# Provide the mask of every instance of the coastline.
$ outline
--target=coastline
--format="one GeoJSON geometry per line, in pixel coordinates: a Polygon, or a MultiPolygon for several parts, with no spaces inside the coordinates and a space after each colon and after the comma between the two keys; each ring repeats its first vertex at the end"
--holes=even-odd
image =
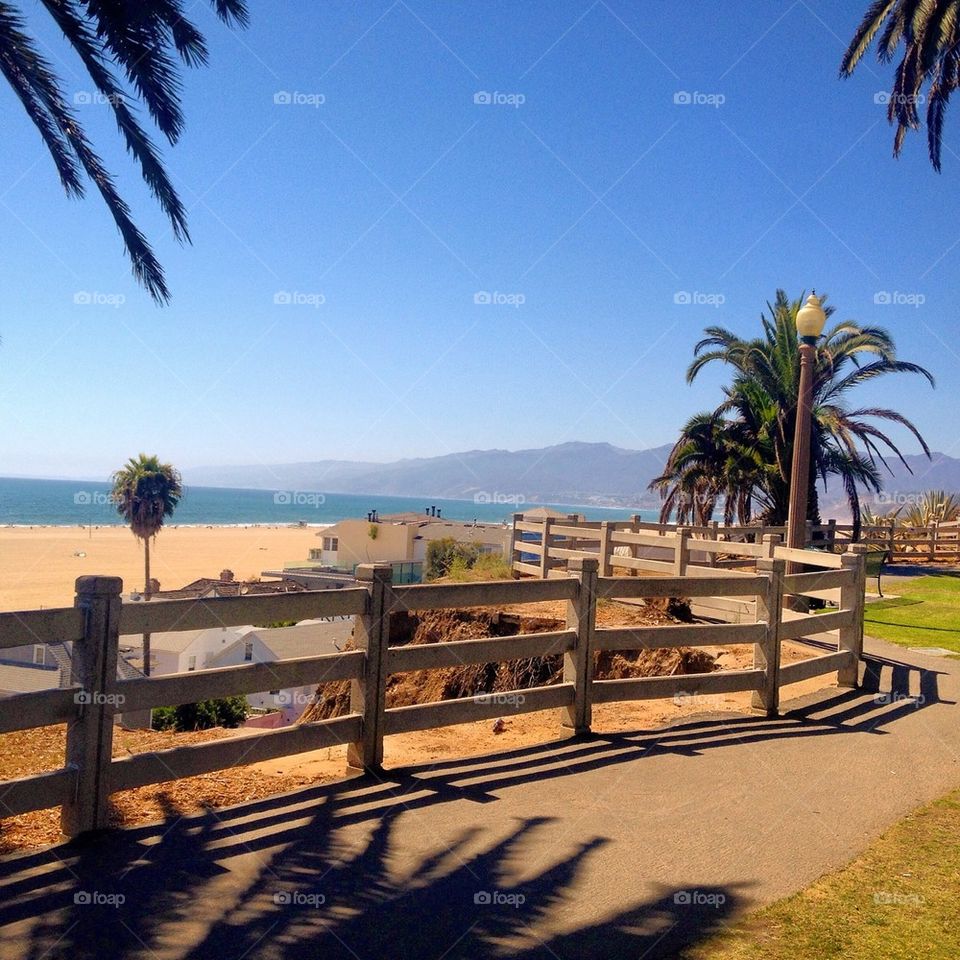
{"type": "MultiPolygon", "coordinates": [[[[68,526],[0,527],[0,611],[73,606],[75,579],[85,575],[121,576],[125,590],[142,589],[144,573],[143,548],[127,527],[116,525],[95,527],[68,526]]],[[[288,562],[307,559],[309,548],[317,546],[318,527],[303,528],[295,525],[191,526],[166,526],[151,544],[152,574],[165,589],[178,588],[201,577],[217,577],[224,568],[233,571],[237,579],[254,579],[267,569],[280,569],[288,562]]]]}

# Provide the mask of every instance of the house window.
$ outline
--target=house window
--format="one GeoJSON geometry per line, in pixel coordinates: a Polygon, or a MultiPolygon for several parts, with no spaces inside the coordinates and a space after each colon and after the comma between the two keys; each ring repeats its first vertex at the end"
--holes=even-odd
{"type": "Polygon", "coordinates": [[[45,665],[45,645],[39,644],[34,646],[33,651],[33,663],[37,665],[45,665]]]}
{"type": "Polygon", "coordinates": [[[252,661],[253,655],[253,640],[249,640],[245,641],[244,648],[244,661],[252,661]]]}
{"type": "Polygon", "coordinates": [[[323,547],[324,551],[337,552],[339,548],[339,537],[323,537],[323,547]]]}
{"type": "Polygon", "coordinates": [[[195,655],[193,655],[188,658],[188,671],[196,671],[196,663],[197,659],[195,655]]]}

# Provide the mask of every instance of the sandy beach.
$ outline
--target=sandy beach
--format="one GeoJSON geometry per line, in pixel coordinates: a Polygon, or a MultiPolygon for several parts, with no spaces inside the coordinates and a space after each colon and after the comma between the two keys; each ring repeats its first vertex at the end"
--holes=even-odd
{"type": "MultiPolygon", "coordinates": [[[[40,527],[30,528],[0,527],[0,610],[9,611],[73,605],[75,578],[91,574],[122,576],[126,589],[143,587],[143,547],[126,527],[40,527]]],[[[180,527],[164,529],[151,546],[152,574],[164,589],[178,588],[199,577],[216,577],[224,567],[232,570],[237,578],[245,579],[259,576],[263,570],[281,568],[285,562],[307,558],[309,549],[317,545],[316,528],[254,526],[246,527],[180,527]]]]}

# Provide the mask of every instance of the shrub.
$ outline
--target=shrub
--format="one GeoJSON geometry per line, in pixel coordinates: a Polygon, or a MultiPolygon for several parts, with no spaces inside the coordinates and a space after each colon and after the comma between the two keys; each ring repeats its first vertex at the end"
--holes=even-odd
{"type": "Polygon", "coordinates": [[[454,562],[459,559],[465,568],[472,567],[479,555],[479,549],[472,545],[459,543],[453,537],[431,540],[427,547],[424,574],[426,580],[434,580],[448,575],[454,562]]]}
{"type": "Polygon", "coordinates": [[[217,727],[236,728],[243,723],[247,715],[247,702],[244,696],[234,696],[224,698],[207,700],[173,707],[163,707],[153,710],[153,729],[187,732],[217,727]]]}

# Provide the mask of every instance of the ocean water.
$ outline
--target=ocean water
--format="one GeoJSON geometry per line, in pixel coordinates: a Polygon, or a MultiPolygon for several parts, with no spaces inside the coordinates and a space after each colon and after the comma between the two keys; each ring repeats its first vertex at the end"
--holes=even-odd
{"type": "MultiPolygon", "coordinates": [[[[447,519],[493,521],[509,520],[513,513],[540,504],[484,503],[461,500],[289,491],[274,491],[186,486],[183,498],[168,525],[175,525],[329,524],[348,517],[362,517],[375,508],[382,516],[406,511],[423,512],[425,507],[435,504],[447,519]]],[[[0,525],[36,526],[121,525],[122,521],[111,502],[109,483],[98,482],[0,478],[0,525]]],[[[638,511],[647,519],[656,519],[656,512],[569,505],[545,504],[557,509],[585,514],[588,519],[626,519],[638,511]]]]}

